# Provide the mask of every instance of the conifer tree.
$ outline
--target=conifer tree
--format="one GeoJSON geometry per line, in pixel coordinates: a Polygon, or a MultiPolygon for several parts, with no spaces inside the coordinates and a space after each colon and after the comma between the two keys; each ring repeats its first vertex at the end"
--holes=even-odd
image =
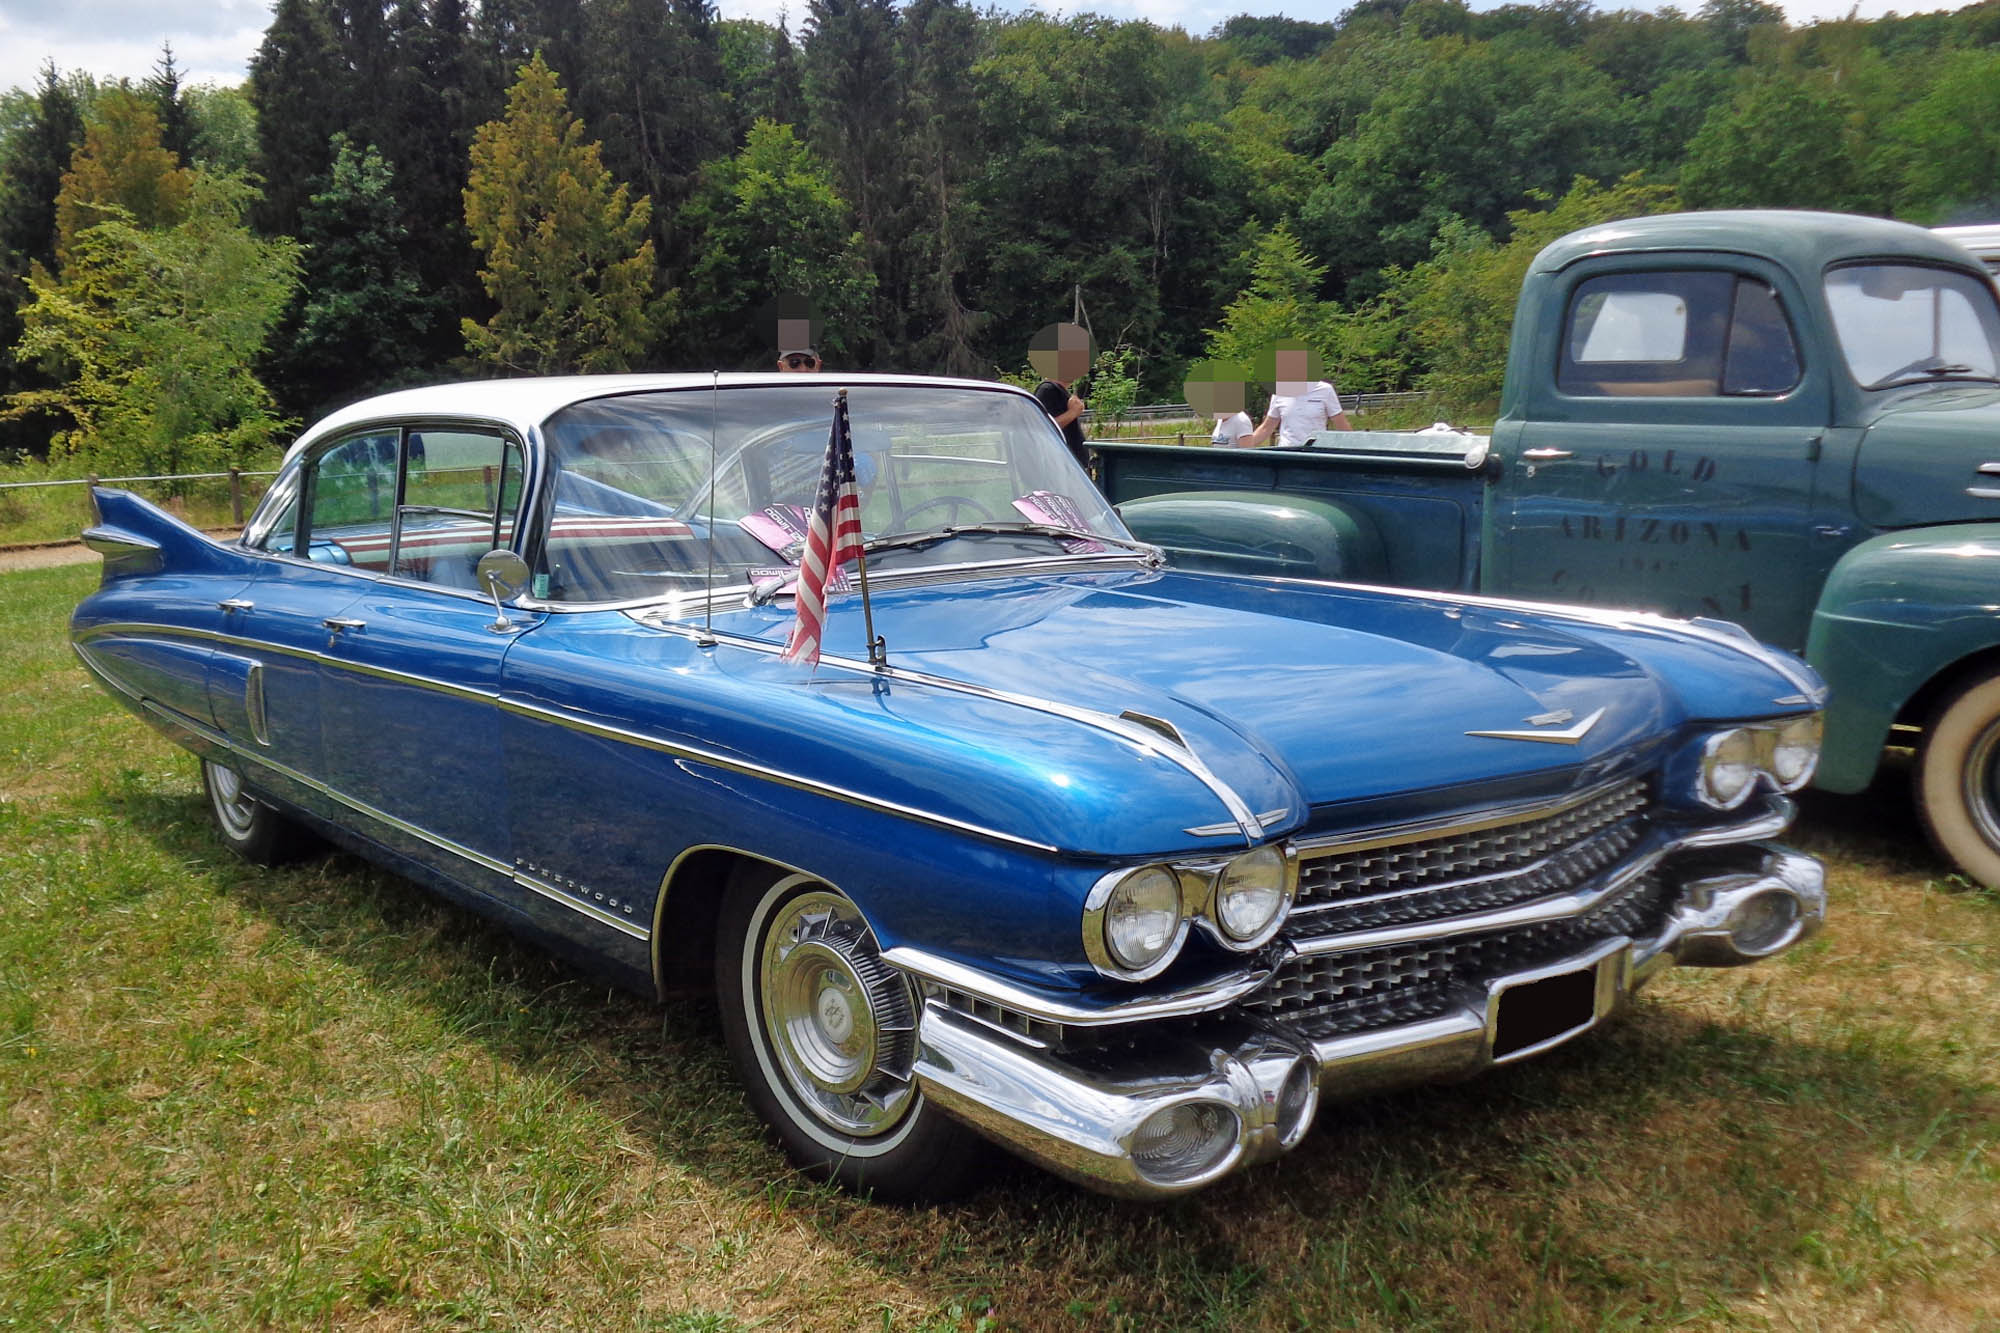
{"type": "Polygon", "coordinates": [[[632,201],[602,164],[599,145],[586,140],[584,126],[570,111],[558,77],[538,55],[520,69],[503,118],[479,127],[471,151],[471,171],[464,197],[466,223],[485,262],[479,278],[498,309],[487,322],[461,321],[469,353],[499,370],[518,373],[625,370],[649,347],[656,321],[646,304],[653,284],[654,247],[646,235],[652,209],[649,198],[632,201]]]}
{"type": "Polygon", "coordinates": [[[182,74],[176,62],[170,42],[162,42],[162,55],[144,84],[145,91],[151,96],[161,128],[161,145],[184,163],[190,160],[194,131],[185,97],[182,74]]]}
{"type": "Polygon", "coordinates": [[[258,148],[257,170],[263,181],[263,195],[252,212],[258,228],[269,234],[297,234],[301,209],[330,164],[332,137],[351,121],[351,81],[337,47],[325,0],[277,0],[269,27],[251,63],[249,89],[257,117],[258,148]]]}
{"type": "MultiPolygon", "coordinates": [[[[51,61],[43,66],[31,112],[7,139],[0,155],[0,398],[32,388],[51,388],[54,383],[30,364],[17,361],[13,350],[23,329],[17,311],[27,298],[26,277],[34,268],[52,269],[56,262],[56,198],[63,175],[84,135],[83,119],[78,101],[51,61]]],[[[0,453],[16,450],[45,454],[52,427],[48,420],[28,414],[0,421],[0,453]]]]}

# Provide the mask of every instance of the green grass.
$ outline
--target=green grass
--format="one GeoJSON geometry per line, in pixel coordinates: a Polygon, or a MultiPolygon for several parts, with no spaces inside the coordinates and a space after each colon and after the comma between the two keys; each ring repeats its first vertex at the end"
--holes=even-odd
{"type": "Polygon", "coordinates": [[[1024,1169],[955,1207],[910,1211],[873,1206],[803,1182],[758,1138],[704,1012],[612,995],[406,882],[341,856],[274,873],[233,861],[208,831],[193,764],[90,686],[63,644],[63,617],[95,578],[87,566],[0,576],[0,1076],[0,1329],[1147,1329],[2000,1328],[2000,901],[1943,879],[1890,796],[1812,802],[1800,840],[1830,859],[1835,916],[1819,942],[1761,969],[1669,974],[1623,1023],[1533,1063],[1469,1082],[1332,1108],[1297,1153],[1183,1202],[1150,1208],[1101,1199],[1024,1169]]]}

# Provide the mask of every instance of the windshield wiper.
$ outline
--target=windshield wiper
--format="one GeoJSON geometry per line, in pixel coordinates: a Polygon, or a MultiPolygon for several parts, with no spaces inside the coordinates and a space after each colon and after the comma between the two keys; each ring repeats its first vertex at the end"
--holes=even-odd
{"type": "Polygon", "coordinates": [[[1043,536],[1060,541],[1087,541],[1120,547],[1151,558],[1159,556],[1158,548],[1146,543],[1108,536],[1087,530],[1034,522],[982,522],[960,525],[952,525],[920,532],[895,534],[871,539],[863,544],[867,553],[900,549],[918,549],[964,536],[999,535],[1028,535],[1043,536]]]}
{"type": "Polygon", "coordinates": [[[1900,371],[1875,382],[1864,386],[1865,390],[1876,390],[1899,385],[1939,379],[1963,379],[1979,382],[2000,382],[1994,376],[1975,373],[1973,366],[1957,363],[1942,363],[1918,367],[1913,371],[1900,371]]]}

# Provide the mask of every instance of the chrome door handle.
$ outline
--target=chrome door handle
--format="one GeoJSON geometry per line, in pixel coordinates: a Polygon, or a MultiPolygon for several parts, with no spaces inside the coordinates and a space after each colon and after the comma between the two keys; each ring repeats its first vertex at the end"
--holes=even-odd
{"type": "Polygon", "coordinates": [[[254,609],[254,602],[241,598],[231,598],[217,602],[218,608],[226,612],[247,612],[254,609]]]}
{"type": "Polygon", "coordinates": [[[358,619],[338,617],[323,618],[322,625],[329,630],[338,631],[346,629],[362,629],[365,625],[365,621],[358,619]]]}
{"type": "Polygon", "coordinates": [[[1980,465],[1977,470],[1982,475],[2000,475],[2000,462],[1987,462],[1980,465]]]}
{"type": "Polygon", "coordinates": [[[1574,456],[1573,451],[1550,447],[1538,447],[1523,451],[1521,457],[1525,460],[1540,462],[1567,459],[1574,456]]]}
{"type": "Polygon", "coordinates": [[[1964,493],[1973,498],[1993,500],[2000,500],[2000,487],[1992,487],[1972,486],[1965,488],[1964,493]]]}

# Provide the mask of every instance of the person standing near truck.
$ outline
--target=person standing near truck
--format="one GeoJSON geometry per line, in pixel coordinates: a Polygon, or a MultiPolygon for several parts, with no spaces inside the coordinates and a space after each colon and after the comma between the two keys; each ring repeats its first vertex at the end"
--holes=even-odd
{"type": "Polygon", "coordinates": [[[1263,420],[1247,441],[1246,447],[1263,447],[1275,432],[1279,446],[1300,447],[1329,428],[1344,431],[1353,429],[1332,383],[1317,376],[1316,356],[1305,348],[1280,346],[1273,351],[1275,391],[1263,420]]]}
{"type": "Polygon", "coordinates": [[[1034,390],[1034,395],[1061,430],[1066,444],[1078,463],[1089,468],[1089,455],[1080,418],[1085,408],[1084,400],[1073,391],[1072,385],[1088,371],[1091,363],[1091,342],[1089,333],[1078,324],[1058,323],[1045,327],[1031,341],[1029,353],[1030,366],[1044,377],[1034,390]]]}

